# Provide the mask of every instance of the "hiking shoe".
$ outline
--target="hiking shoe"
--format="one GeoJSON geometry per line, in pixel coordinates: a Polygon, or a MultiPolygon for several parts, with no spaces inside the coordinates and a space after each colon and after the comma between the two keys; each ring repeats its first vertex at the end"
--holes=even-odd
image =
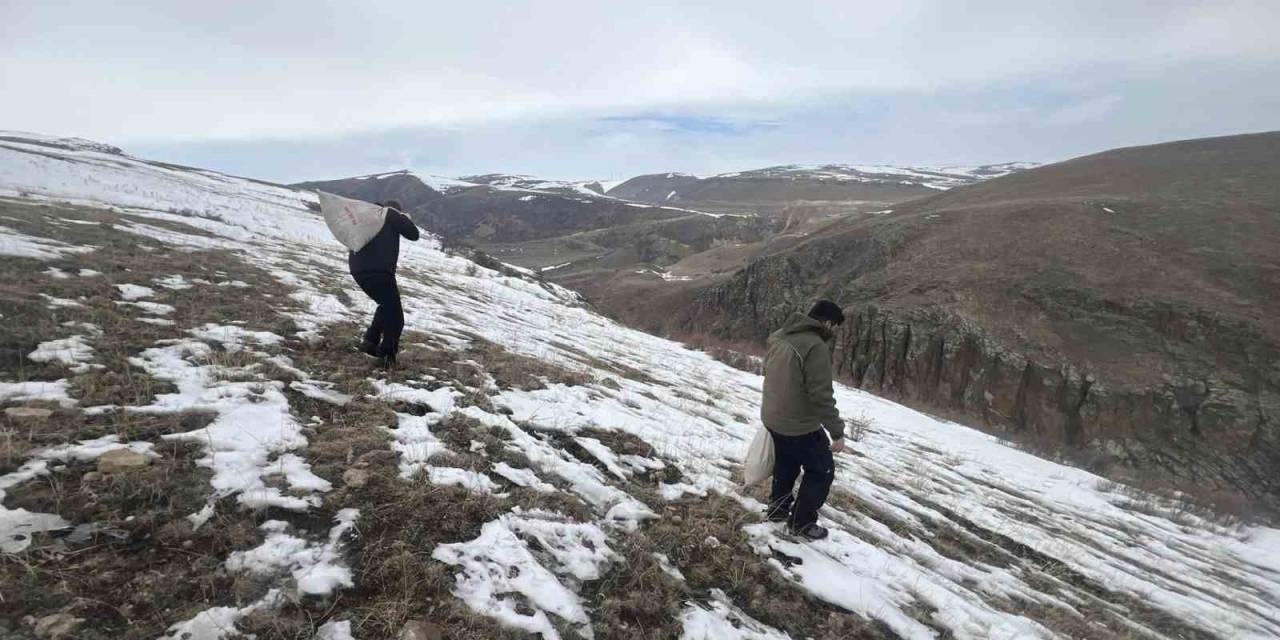
{"type": "Polygon", "coordinates": [[[776,510],[770,510],[767,514],[768,521],[775,523],[789,522],[790,518],[790,514],[788,511],[776,510]]]}
{"type": "Polygon", "coordinates": [[[800,527],[789,526],[788,531],[792,534],[811,541],[821,540],[828,536],[828,530],[825,528],[814,523],[800,527]]]}
{"type": "Polygon", "coordinates": [[[366,341],[361,341],[359,351],[365,354],[375,357],[380,357],[381,355],[377,344],[366,341]]]}

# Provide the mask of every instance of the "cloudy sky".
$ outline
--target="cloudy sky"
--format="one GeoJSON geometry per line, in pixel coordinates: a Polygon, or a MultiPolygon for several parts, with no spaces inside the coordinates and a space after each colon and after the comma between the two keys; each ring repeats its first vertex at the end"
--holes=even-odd
{"type": "Polygon", "coordinates": [[[615,179],[658,170],[712,173],[774,164],[826,162],[924,164],[1057,160],[1117,146],[1280,128],[1280,2],[1081,1],[893,2],[740,0],[615,2],[542,0],[537,2],[325,1],[105,2],[0,0],[0,128],[79,136],[114,143],[137,155],[280,181],[335,177],[404,168],[449,175],[485,172],[528,173],[550,177],[615,179]]]}

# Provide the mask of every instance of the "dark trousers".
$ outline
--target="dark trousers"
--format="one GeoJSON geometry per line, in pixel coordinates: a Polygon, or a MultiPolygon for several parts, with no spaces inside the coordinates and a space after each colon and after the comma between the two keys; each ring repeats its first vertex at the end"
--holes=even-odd
{"type": "Polygon", "coordinates": [[[775,445],[775,461],[770,508],[771,515],[790,513],[789,522],[798,529],[817,522],[818,511],[825,502],[834,478],[834,462],[829,440],[822,428],[811,433],[798,436],[787,436],[770,431],[775,445]],[[803,475],[798,492],[792,496],[795,483],[803,470],[803,475]]]}
{"type": "Polygon", "coordinates": [[[404,324],[404,314],[394,272],[366,272],[354,275],[356,282],[365,293],[376,302],[378,306],[364,337],[364,342],[382,355],[395,355],[398,351],[398,346],[404,324]]]}

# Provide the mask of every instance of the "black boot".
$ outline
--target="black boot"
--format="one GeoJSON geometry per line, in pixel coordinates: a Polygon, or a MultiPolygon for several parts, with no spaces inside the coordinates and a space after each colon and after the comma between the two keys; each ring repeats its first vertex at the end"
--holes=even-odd
{"type": "Polygon", "coordinates": [[[362,340],[359,349],[362,353],[375,357],[381,357],[378,344],[367,340],[362,340]]]}
{"type": "Polygon", "coordinates": [[[821,540],[827,537],[829,533],[827,529],[815,523],[811,523],[802,527],[789,526],[788,531],[792,534],[811,541],[821,540]]]}

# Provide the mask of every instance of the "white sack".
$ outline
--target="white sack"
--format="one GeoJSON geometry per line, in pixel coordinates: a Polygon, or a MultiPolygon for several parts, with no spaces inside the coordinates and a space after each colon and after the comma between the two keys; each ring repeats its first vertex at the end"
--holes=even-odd
{"type": "Polygon", "coordinates": [[[762,426],[756,433],[749,446],[743,462],[744,486],[750,487],[760,483],[772,477],[774,472],[775,456],[775,448],[772,436],[766,428],[762,426]]]}
{"type": "Polygon", "coordinates": [[[358,251],[370,242],[381,229],[385,221],[386,209],[378,205],[362,201],[350,199],[318,190],[321,213],[328,227],[335,237],[352,252],[358,251]]]}

